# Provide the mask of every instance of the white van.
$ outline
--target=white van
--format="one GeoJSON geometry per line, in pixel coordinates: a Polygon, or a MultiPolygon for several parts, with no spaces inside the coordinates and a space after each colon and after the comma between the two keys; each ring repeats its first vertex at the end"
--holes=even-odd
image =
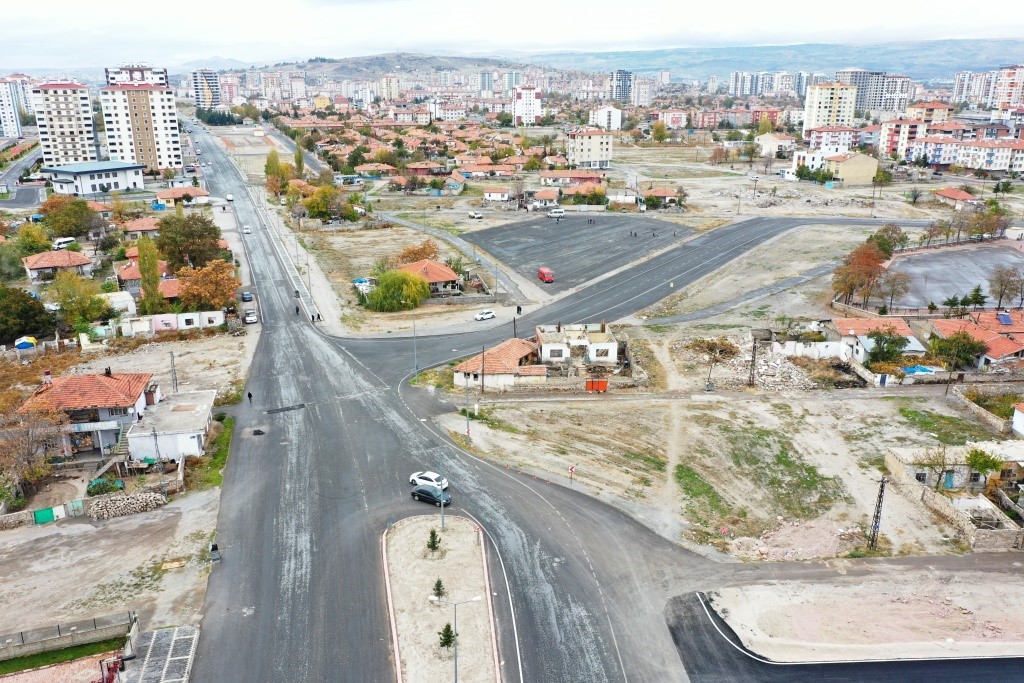
{"type": "Polygon", "coordinates": [[[52,250],[61,250],[66,249],[70,245],[78,241],[72,237],[56,238],[52,245],[52,250]]]}
{"type": "Polygon", "coordinates": [[[554,217],[559,218],[566,216],[564,208],[553,208],[547,213],[547,217],[554,217]]]}

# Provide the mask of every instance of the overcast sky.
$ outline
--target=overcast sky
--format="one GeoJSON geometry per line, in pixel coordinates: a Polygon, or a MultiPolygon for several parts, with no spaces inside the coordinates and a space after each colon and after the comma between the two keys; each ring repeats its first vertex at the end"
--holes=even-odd
{"type": "Polygon", "coordinates": [[[647,0],[643,2],[559,0],[526,4],[483,0],[299,0],[276,2],[225,0],[201,2],[86,2],[55,0],[41,4],[20,5],[4,13],[0,43],[0,68],[100,67],[138,60],[157,66],[171,66],[216,56],[268,63],[319,56],[342,57],[397,51],[417,51],[456,55],[471,52],[551,51],[564,50],[598,51],[684,47],[836,42],[853,43],[952,38],[1024,38],[1024,11],[1011,11],[1012,2],[995,13],[929,0],[859,0],[855,2],[814,3],[792,0],[692,3],[679,0],[647,0]]]}

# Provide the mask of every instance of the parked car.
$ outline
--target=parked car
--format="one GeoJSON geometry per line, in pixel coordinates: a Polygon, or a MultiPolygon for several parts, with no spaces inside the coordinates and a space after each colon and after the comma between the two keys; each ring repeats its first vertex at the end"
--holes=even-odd
{"type": "Polygon", "coordinates": [[[472,219],[481,219],[483,218],[483,214],[481,212],[477,211],[471,211],[468,213],[468,217],[472,219]]]}
{"type": "Polygon", "coordinates": [[[553,208],[547,213],[547,217],[554,217],[558,218],[566,216],[565,210],[562,208],[553,208]]]}
{"type": "Polygon", "coordinates": [[[227,194],[225,197],[226,201],[232,202],[233,200],[233,194],[227,194]]]}
{"type": "Polygon", "coordinates": [[[538,278],[543,282],[548,283],[552,283],[555,281],[553,272],[551,269],[544,267],[540,267],[537,272],[538,278]]]}
{"type": "Polygon", "coordinates": [[[248,291],[243,291],[241,295],[241,300],[244,302],[253,302],[253,294],[248,291]]]}
{"type": "Polygon", "coordinates": [[[484,310],[475,315],[475,320],[480,321],[491,319],[495,318],[496,316],[494,312],[490,310],[484,310]]]}
{"type": "Polygon", "coordinates": [[[245,309],[243,321],[246,324],[252,324],[258,322],[258,317],[256,311],[253,309],[245,309]]]}
{"type": "Polygon", "coordinates": [[[410,477],[410,483],[419,486],[433,486],[443,490],[447,488],[449,484],[447,479],[437,473],[430,471],[414,472],[410,477]]]}
{"type": "Polygon", "coordinates": [[[251,234],[252,231],[250,227],[251,226],[245,225],[242,230],[243,234],[251,234]]]}
{"type": "Polygon", "coordinates": [[[450,505],[451,501],[451,496],[435,486],[418,486],[411,491],[412,499],[417,501],[421,501],[429,502],[438,507],[450,505]]]}

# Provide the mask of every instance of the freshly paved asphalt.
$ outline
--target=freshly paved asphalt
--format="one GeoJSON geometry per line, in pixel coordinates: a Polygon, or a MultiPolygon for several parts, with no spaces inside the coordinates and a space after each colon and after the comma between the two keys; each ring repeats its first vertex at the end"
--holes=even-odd
{"type": "Polygon", "coordinates": [[[31,167],[41,156],[41,151],[37,149],[12,163],[9,167],[0,172],[0,184],[6,184],[12,196],[8,199],[0,201],[0,209],[22,209],[38,205],[45,199],[45,188],[38,186],[20,186],[16,184],[23,170],[31,167]]]}
{"type": "MultiPolygon", "coordinates": [[[[194,677],[198,681],[393,681],[394,667],[382,580],[380,538],[387,525],[406,516],[434,511],[409,499],[407,477],[411,470],[432,468],[451,479],[455,513],[471,515],[486,529],[503,681],[686,681],[687,673],[666,623],[668,600],[679,594],[712,588],[761,568],[712,562],[680,549],[615,509],[574,490],[509,471],[461,452],[432,430],[429,418],[453,407],[400,382],[412,367],[412,339],[331,339],[294,312],[293,281],[286,273],[266,226],[233,166],[205,133],[197,132],[212,168],[208,179],[214,196],[234,193],[238,222],[254,227],[245,242],[254,282],[259,283],[262,333],[247,383],[254,403],[237,406],[236,435],[226,472],[217,532],[223,559],[210,576],[194,677]]],[[[711,271],[759,243],[800,224],[800,220],[753,220],[717,231],[581,291],[524,320],[523,332],[534,322],[618,319],[666,295],[670,281],[679,286],[711,271]]],[[[469,335],[423,337],[417,340],[421,367],[507,337],[507,323],[469,335]]]]}

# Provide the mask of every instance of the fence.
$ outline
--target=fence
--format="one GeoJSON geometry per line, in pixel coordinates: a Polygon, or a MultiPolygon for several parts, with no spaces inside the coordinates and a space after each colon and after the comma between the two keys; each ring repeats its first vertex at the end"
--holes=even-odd
{"type": "MultiPolygon", "coordinates": [[[[965,408],[984,423],[996,430],[1001,434],[1010,434],[1012,427],[1012,419],[1003,419],[997,416],[966,398],[963,389],[957,385],[951,392],[955,402],[965,408]]],[[[994,395],[1015,394],[1019,393],[1019,387],[1009,387],[1005,385],[997,385],[981,387],[971,387],[980,394],[988,396],[994,395]]]]}
{"type": "Polygon", "coordinates": [[[28,655],[62,649],[76,645],[92,643],[128,635],[133,629],[137,630],[138,619],[136,613],[129,612],[100,617],[0,635],[0,661],[12,659],[28,655]]]}

